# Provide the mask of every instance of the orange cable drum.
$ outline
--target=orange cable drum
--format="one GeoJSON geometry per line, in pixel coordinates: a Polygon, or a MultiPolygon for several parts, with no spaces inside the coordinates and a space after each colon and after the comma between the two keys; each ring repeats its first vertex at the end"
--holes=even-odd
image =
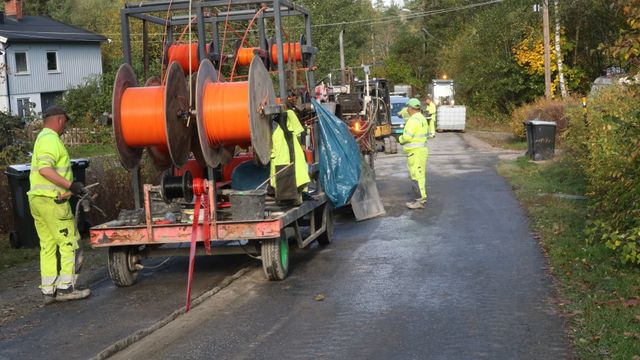
{"type": "Polygon", "coordinates": [[[133,88],[129,88],[124,91],[121,102],[122,134],[126,144],[131,147],[162,146],[166,146],[166,133],[164,107],[164,98],[165,86],[152,86],[154,87],[133,88]]]}
{"type": "MultiPolygon", "coordinates": [[[[283,43],[283,58],[285,63],[289,62],[290,55],[295,55],[294,59],[297,63],[302,61],[302,51],[300,43],[283,43]]],[[[271,46],[271,60],[273,64],[278,64],[278,48],[276,43],[271,46]]]]}
{"type": "MultiPolygon", "coordinates": [[[[191,71],[194,73],[198,71],[200,61],[198,49],[198,43],[192,43],[191,45],[187,44],[173,44],[169,46],[168,51],[168,63],[175,61],[179,63],[185,74],[189,74],[189,53],[191,50],[191,71]]],[[[205,52],[208,53],[210,48],[210,44],[206,44],[205,48],[206,48],[205,52]]]]}
{"type": "Polygon", "coordinates": [[[188,120],[185,116],[189,110],[187,86],[183,72],[178,62],[173,62],[169,65],[165,85],[138,87],[135,74],[131,66],[124,63],[117,72],[114,85],[112,110],[114,135],[119,156],[124,167],[131,170],[138,166],[141,158],[143,149],[147,148],[156,168],[163,169],[172,164],[183,166],[188,157],[193,136],[193,128],[188,126],[188,120]]]}
{"type": "Polygon", "coordinates": [[[243,82],[217,83],[210,83],[205,86],[203,102],[204,106],[204,123],[207,136],[210,146],[215,147],[222,145],[232,145],[247,146],[251,144],[251,137],[249,107],[249,84],[247,80],[243,82]]]}
{"type": "Polygon", "coordinates": [[[238,61],[238,65],[243,66],[248,66],[250,65],[252,60],[255,55],[255,52],[260,50],[260,48],[254,47],[251,47],[247,48],[239,48],[237,53],[238,61]]]}
{"type": "Polygon", "coordinates": [[[209,60],[202,60],[196,82],[196,113],[198,137],[204,159],[208,166],[215,167],[225,160],[225,149],[232,149],[236,145],[244,147],[251,146],[258,161],[263,164],[267,164],[270,160],[271,148],[271,123],[272,115],[265,113],[264,109],[275,103],[275,93],[271,77],[260,57],[254,56],[251,61],[248,73],[248,81],[238,82],[224,82],[209,60]]]}

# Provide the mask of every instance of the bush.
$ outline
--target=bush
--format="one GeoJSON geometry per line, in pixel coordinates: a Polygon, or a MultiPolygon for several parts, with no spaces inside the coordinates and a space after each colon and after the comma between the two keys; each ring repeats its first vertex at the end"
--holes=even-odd
{"type": "Polygon", "coordinates": [[[101,76],[93,76],[88,78],[84,84],[70,88],[65,94],[60,104],[65,108],[72,120],[69,125],[72,127],[91,127],[101,118],[103,113],[111,111],[112,91],[113,81],[111,74],[104,74],[101,76]]]}
{"type": "Polygon", "coordinates": [[[574,109],[569,112],[570,126],[565,138],[570,157],[577,161],[586,177],[589,203],[588,241],[602,241],[610,248],[620,252],[622,261],[640,264],[640,93],[637,88],[627,88],[615,86],[601,91],[590,102],[586,118],[582,110],[574,109]]]}
{"type": "Polygon", "coordinates": [[[31,149],[32,144],[22,137],[20,136],[25,126],[24,121],[20,118],[4,113],[0,113],[0,132],[6,136],[0,137],[0,164],[9,164],[26,161],[28,153],[31,149]]]}
{"type": "Polygon", "coordinates": [[[565,113],[567,108],[578,106],[578,101],[573,99],[567,100],[547,100],[543,98],[539,98],[535,102],[521,106],[513,111],[509,125],[511,132],[520,139],[526,139],[525,129],[522,122],[537,119],[545,121],[553,121],[557,123],[556,133],[561,134],[567,127],[568,121],[565,113]]]}

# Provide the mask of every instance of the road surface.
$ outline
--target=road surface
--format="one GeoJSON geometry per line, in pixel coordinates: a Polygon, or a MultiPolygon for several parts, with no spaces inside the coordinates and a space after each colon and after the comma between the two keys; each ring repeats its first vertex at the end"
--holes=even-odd
{"type": "Polygon", "coordinates": [[[428,204],[425,210],[410,211],[403,204],[412,198],[403,155],[381,157],[376,163],[378,182],[388,213],[386,217],[355,223],[347,211],[338,212],[334,243],[327,247],[313,247],[293,253],[290,276],[282,282],[265,282],[258,266],[192,311],[118,354],[113,358],[180,359],[561,359],[571,357],[562,321],[554,308],[551,282],[545,270],[546,262],[528,228],[527,220],[505,180],[496,174],[497,152],[471,148],[461,134],[445,133],[431,141],[428,174],[428,204]]]}

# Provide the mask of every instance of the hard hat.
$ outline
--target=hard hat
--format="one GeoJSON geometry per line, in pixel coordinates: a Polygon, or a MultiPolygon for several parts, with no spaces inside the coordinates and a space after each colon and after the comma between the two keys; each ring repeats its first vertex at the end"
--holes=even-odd
{"type": "Polygon", "coordinates": [[[419,100],[415,98],[411,98],[406,104],[409,108],[410,107],[417,109],[420,109],[421,105],[420,101],[419,100]]]}

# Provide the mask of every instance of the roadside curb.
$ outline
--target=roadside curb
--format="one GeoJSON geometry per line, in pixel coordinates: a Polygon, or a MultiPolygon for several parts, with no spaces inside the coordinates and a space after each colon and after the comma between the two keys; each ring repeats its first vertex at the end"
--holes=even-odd
{"type": "MultiPolygon", "coordinates": [[[[146,328],[139,330],[132,334],[124,338],[117,341],[100,352],[90,359],[94,360],[104,360],[134,344],[173,321],[181,315],[186,314],[186,307],[183,306],[157,322],[146,328]]],[[[252,266],[247,266],[234,274],[223,279],[220,284],[204,293],[191,301],[191,308],[194,308],[206,300],[222,290],[244,275],[252,270],[252,266]]]]}

